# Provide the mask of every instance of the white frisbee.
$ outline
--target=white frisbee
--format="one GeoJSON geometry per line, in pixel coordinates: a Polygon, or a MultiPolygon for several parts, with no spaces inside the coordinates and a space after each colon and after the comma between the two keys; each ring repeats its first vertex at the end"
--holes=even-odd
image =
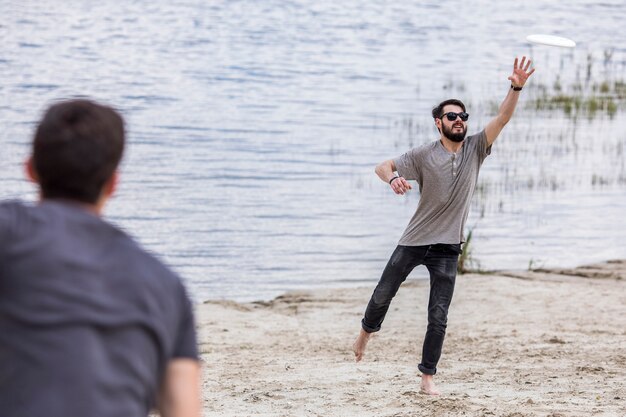
{"type": "Polygon", "coordinates": [[[552,46],[569,48],[573,48],[577,45],[573,40],[563,37],[555,36],[551,35],[537,34],[526,36],[527,41],[532,43],[545,45],[552,46]]]}

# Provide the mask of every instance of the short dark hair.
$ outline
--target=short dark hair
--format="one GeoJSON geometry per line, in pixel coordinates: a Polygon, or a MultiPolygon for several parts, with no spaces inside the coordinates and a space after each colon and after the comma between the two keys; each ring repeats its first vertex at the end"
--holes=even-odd
{"type": "Polygon", "coordinates": [[[442,101],[442,102],[432,109],[432,115],[434,119],[436,119],[440,118],[443,114],[443,110],[446,105],[456,105],[462,108],[464,112],[466,112],[466,108],[465,106],[460,100],[456,99],[449,99],[442,101]]]}
{"type": "Polygon", "coordinates": [[[40,185],[43,198],[64,198],[92,204],[96,202],[100,196],[104,185],[113,175],[122,157],[125,139],[124,124],[122,116],[112,108],[86,99],[76,99],[53,104],[45,113],[36,130],[33,142],[33,164],[40,185]]]}

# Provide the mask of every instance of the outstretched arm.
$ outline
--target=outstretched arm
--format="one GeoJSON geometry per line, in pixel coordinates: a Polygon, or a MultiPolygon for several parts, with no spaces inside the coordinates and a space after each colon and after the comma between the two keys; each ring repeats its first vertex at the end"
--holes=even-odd
{"type": "Polygon", "coordinates": [[[402,195],[406,192],[412,188],[405,178],[401,177],[396,174],[395,175],[396,167],[393,160],[387,160],[377,165],[375,171],[379,178],[383,181],[389,183],[393,191],[397,194],[402,195]]]}
{"type": "Polygon", "coordinates": [[[518,101],[519,97],[521,91],[515,91],[513,87],[518,88],[523,87],[530,76],[536,69],[533,68],[529,70],[532,61],[529,59],[526,63],[526,58],[524,55],[518,66],[518,58],[515,58],[513,72],[508,78],[511,82],[511,87],[500,107],[498,113],[495,118],[490,121],[485,128],[485,132],[488,143],[488,145],[492,145],[504,127],[508,122],[512,116],[518,101]]]}

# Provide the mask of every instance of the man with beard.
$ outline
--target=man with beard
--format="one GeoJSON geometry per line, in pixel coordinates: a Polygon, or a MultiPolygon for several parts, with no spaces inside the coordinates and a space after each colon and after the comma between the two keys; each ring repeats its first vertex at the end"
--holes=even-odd
{"type": "Polygon", "coordinates": [[[535,69],[530,69],[531,61],[523,57],[520,63],[515,58],[513,72],[508,78],[511,82],[511,86],[494,119],[479,133],[466,138],[468,116],[464,103],[455,99],[445,100],[431,111],[440,136],[438,140],[413,149],[401,156],[383,162],[377,166],[375,172],[397,194],[402,195],[412,188],[408,181],[416,180],[420,188],[420,199],[417,209],[384,270],[370,300],[361,323],[361,331],[353,346],[357,363],[362,359],[368,341],[372,333],[379,331],[392,300],[401,284],[416,266],[425,265],[430,275],[430,293],[428,309],[428,324],[422,351],[422,360],[418,367],[422,374],[420,389],[423,394],[436,395],[440,394],[432,379],[441,354],[446,329],[448,309],[453,295],[458,259],[464,239],[463,231],[481,165],[490,152],[492,144],[512,116],[522,88],[535,69]]]}

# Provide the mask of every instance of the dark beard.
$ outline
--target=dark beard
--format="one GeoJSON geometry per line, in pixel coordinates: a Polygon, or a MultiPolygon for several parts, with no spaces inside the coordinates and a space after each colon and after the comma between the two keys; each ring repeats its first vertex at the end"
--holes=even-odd
{"type": "Polygon", "coordinates": [[[467,129],[465,126],[462,133],[452,133],[452,128],[447,129],[449,128],[442,124],[443,134],[445,137],[454,142],[462,142],[464,139],[466,135],[467,129]]]}

